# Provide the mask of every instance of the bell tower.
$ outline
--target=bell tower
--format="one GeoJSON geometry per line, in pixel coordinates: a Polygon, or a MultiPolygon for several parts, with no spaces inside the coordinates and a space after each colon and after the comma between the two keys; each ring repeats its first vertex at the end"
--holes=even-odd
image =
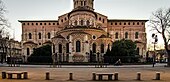
{"type": "Polygon", "coordinates": [[[85,8],[86,8],[90,10],[94,10],[93,7],[94,3],[93,5],[94,0],[73,0],[74,8],[74,9],[85,8]]]}

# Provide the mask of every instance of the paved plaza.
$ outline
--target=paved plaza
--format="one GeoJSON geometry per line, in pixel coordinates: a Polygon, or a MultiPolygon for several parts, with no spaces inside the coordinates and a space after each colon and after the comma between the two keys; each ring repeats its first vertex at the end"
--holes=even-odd
{"type": "MultiPolygon", "coordinates": [[[[106,68],[96,68],[93,66],[73,66],[75,65],[67,66],[62,66],[62,68],[52,68],[48,65],[21,65],[21,67],[9,67],[6,65],[0,65],[0,72],[5,71],[3,70],[9,71],[13,71],[11,70],[18,71],[28,71],[28,73],[29,79],[25,80],[9,79],[4,79],[0,78],[0,82],[98,82],[96,81],[92,81],[92,72],[101,73],[111,73],[118,72],[119,74],[119,80],[117,81],[109,81],[112,82],[170,82],[170,68],[166,67],[164,67],[164,64],[157,64],[153,69],[152,65],[128,65],[116,66],[110,65],[106,68]],[[134,79],[136,79],[137,72],[141,72],[142,77],[142,81],[138,81],[134,79]],[[154,80],[156,75],[155,72],[160,72],[161,74],[161,80],[157,81],[158,80],[154,80]],[[49,71],[50,73],[50,79],[52,80],[45,80],[45,75],[46,71],[49,71]],[[69,73],[72,72],[73,74],[73,81],[69,81],[69,73]]],[[[108,82],[106,81],[98,81],[101,82],[108,82]]],[[[106,78],[108,77],[104,77],[104,79],[106,78]]],[[[0,76],[1,78],[1,73],[0,76]]]]}

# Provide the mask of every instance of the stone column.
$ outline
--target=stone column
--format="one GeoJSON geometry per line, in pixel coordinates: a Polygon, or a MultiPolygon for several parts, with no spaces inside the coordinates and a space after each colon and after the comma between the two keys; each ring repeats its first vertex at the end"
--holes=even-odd
{"type": "Polygon", "coordinates": [[[160,72],[156,72],[156,79],[154,80],[160,80],[160,72]]]}
{"type": "Polygon", "coordinates": [[[70,72],[69,75],[69,80],[73,80],[73,73],[70,72]]]}
{"type": "Polygon", "coordinates": [[[141,72],[137,72],[137,78],[135,79],[140,80],[141,80],[141,72]]]}

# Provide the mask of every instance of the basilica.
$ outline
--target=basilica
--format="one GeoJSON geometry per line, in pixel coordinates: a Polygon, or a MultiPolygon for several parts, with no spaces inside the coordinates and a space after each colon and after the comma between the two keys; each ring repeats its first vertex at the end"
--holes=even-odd
{"type": "Polygon", "coordinates": [[[103,56],[106,52],[106,51],[109,47],[111,50],[112,43],[117,40],[124,39],[129,39],[137,43],[137,49],[139,54],[143,57],[145,57],[146,51],[146,41],[147,43],[145,28],[145,24],[148,20],[120,19],[110,19],[106,16],[100,13],[96,12],[95,11],[93,5],[94,7],[94,0],[73,0],[73,2],[74,8],[69,12],[58,17],[58,19],[54,20],[19,20],[19,21],[22,25],[22,53],[26,59],[32,54],[33,50],[33,49],[49,44],[52,46],[52,54],[51,54],[55,61],[68,62],[89,62],[90,60],[90,53],[92,53],[96,55],[96,60],[99,59],[98,61],[102,61],[103,57],[103,56]]]}

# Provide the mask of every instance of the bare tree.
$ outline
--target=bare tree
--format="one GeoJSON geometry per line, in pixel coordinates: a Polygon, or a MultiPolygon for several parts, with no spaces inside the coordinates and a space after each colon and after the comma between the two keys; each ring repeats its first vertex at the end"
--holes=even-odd
{"type": "Polygon", "coordinates": [[[167,66],[170,66],[170,51],[169,44],[168,44],[170,40],[170,8],[166,9],[163,9],[161,8],[159,9],[155,12],[153,14],[153,18],[151,18],[150,23],[151,27],[155,30],[160,34],[161,34],[164,42],[164,46],[166,51],[167,51],[168,57],[168,61],[167,66]]]}
{"type": "Polygon", "coordinates": [[[9,27],[9,25],[8,21],[5,17],[4,15],[7,11],[6,12],[6,8],[3,3],[2,0],[0,0],[0,27],[1,29],[5,27],[9,27]]]}
{"type": "Polygon", "coordinates": [[[0,0],[0,36],[2,37],[4,37],[2,36],[7,37],[9,33],[8,34],[7,28],[11,27],[10,26],[9,22],[8,21],[5,17],[5,13],[7,12],[6,8],[2,0],[0,0]]]}
{"type": "Polygon", "coordinates": [[[7,48],[8,43],[9,31],[8,33],[7,28],[11,27],[10,26],[7,19],[6,19],[4,15],[5,15],[6,11],[6,7],[4,5],[2,0],[0,0],[0,52],[1,50],[0,55],[0,59],[2,64],[5,60],[6,62],[7,48]]]}

